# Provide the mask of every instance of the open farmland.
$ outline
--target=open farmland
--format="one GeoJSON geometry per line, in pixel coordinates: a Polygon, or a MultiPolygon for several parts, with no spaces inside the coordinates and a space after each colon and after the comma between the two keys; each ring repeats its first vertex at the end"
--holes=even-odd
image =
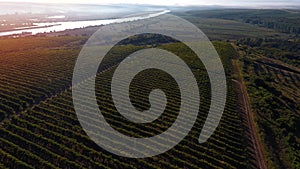
{"type": "MultiPolygon", "coordinates": [[[[300,169],[300,104],[300,81],[299,10],[217,9],[219,10],[171,11],[176,15],[184,18],[196,25],[209,37],[220,56],[224,66],[227,80],[227,97],[225,110],[217,129],[207,142],[199,144],[198,140],[210,107],[212,93],[207,72],[203,64],[187,46],[172,38],[156,34],[142,34],[130,37],[120,42],[109,51],[97,73],[95,80],[87,73],[72,85],[72,79],[75,63],[83,46],[91,35],[102,26],[97,26],[42,34],[20,38],[0,37],[0,168],[134,168],[195,168],[280,169],[300,169]],[[150,123],[136,123],[119,113],[112,97],[112,77],[120,62],[136,51],[150,48],[157,48],[169,51],[177,56],[187,64],[194,75],[199,87],[200,105],[198,116],[190,132],[178,145],[166,152],[154,157],[138,159],[126,158],[115,155],[98,146],[85,132],[80,124],[88,124],[96,130],[92,135],[113,133],[93,124],[98,122],[94,115],[99,110],[113,129],[124,135],[136,138],[153,137],[169,129],[174,123],[179,113],[182,92],[173,77],[166,72],[155,69],[146,69],[136,75],[130,83],[129,92],[129,100],[138,111],[145,112],[162,101],[161,96],[153,95],[152,90],[160,89],[165,93],[167,102],[165,109],[157,119],[150,123]],[[85,91],[95,91],[97,102],[96,108],[92,106],[93,98],[86,92],[79,93],[79,109],[85,110],[86,114],[75,114],[72,89],[87,89],[90,84],[95,84],[95,89],[85,91]]],[[[125,149],[130,147],[125,143],[104,137],[104,140],[122,145],[125,149]]],[[[175,131],[165,143],[170,143],[179,137],[175,131]]],[[[124,103],[124,90],[114,90],[124,103]]],[[[94,44],[87,47],[95,52],[98,46],[94,44]]],[[[119,81],[119,87],[125,87],[127,82],[119,81]]],[[[91,65],[92,60],[86,59],[84,65],[91,65]]],[[[188,95],[188,101],[193,102],[193,95],[188,95]]],[[[135,70],[133,66],[125,70],[130,72],[135,70]]],[[[165,146],[159,142],[153,142],[154,145],[165,146]]],[[[191,122],[189,116],[182,122],[191,122]]],[[[149,145],[138,143],[138,146],[146,147],[149,145]]],[[[168,65],[163,58],[160,63],[168,65]]],[[[185,86],[193,86],[187,82],[185,86]]],[[[180,72],[182,67],[176,67],[180,72]]],[[[104,37],[101,41],[106,42],[104,37]]]]}
{"type": "Polygon", "coordinates": [[[85,42],[85,38],[69,37],[58,37],[56,38],[34,38],[18,39],[0,40],[0,53],[1,51],[0,61],[1,65],[0,70],[0,108],[0,117],[1,121],[6,118],[25,110],[54,95],[70,87],[72,79],[73,68],[77,58],[80,48],[76,48],[80,44],[85,42]]]}
{"type": "MultiPolygon", "coordinates": [[[[3,97],[1,111],[5,108],[7,102],[13,103],[7,108],[11,111],[4,111],[4,117],[10,117],[5,119],[0,128],[1,164],[4,168],[111,168],[200,168],[244,168],[252,164],[247,164],[246,140],[243,136],[242,122],[237,107],[236,97],[229,79],[228,82],[228,97],[225,111],[220,124],[213,136],[204,144],[198,144],[198,138],[208,110],[209,100],[205,99],[210,92],[205,85],[209,84],[205,70],[199,63],[191,66],[200,85],[200,92],[203,97],[198,118],[194,127],[187,137],[173,149],[159,156],[145,159],[127,159],[110,154],[97,146],[84,132],[80,126],[73,107],[70,87],[73,69],[80,45],[85,41],[85,37],[57,37],[49,39],[43,38],[32,38],[14,39],[3,42],[14,50],[17,46],[21,49],[10,54],[10,49],[0,45],[5,54],[1,56],[3,66],[9,63],[6,68],[1,70],[1,83],[6,84],[1,86],[1,90],[8,93],[3,97]],[[21,93],[19,97],[8,97],[21,93]],[[55,43],[47,43],[48,40],[55,43]]],[[[98,96],[99,104],[105,105],[104,110],[106,118],[114,128],[128,135],[150,135],[165,130],[174,117],[173,111],[166,111],[166,116],[170,119],[163,123],[155,123],[145,130],[140,129],[144,126],[135,127],[123,120],[113,113],[113,105],[108,101],[101,101],[104,97],[98,96]]],[[[231,68],[229,60],[235,52],[231,46],[221,42],[216,42],[215,44],[224,61],[228,79],[231,78],[231,68]]],[[[96,94],[105,94],[107,76],[114,67],[113,60],[111,66],[106,70],[100,70],[98,75],[101,80],[96,81],[96,94]]],[[[184,59],[188,59],[184,48],[178,44],[166,44],[158,47],[172,51],[184,59]]],[[[121,56],[137,50],[141,46],[119,46],[112,54],[121,56]]],[[[148,107],[143,95],[134,95],[136,101],[140,100],[139,104],[141,109],[148,107]]],[[[166,84],[164,90],[172,90],[172,84],[166,84]]],[[[178,96],[172,95],[174,103],[178,102],[178,96]]],[[[87,81],[74,87],[79,87],[92,82],[87,81]]],[[[137,80],[136,87],[142,86],[141,81],[137,80]]],[[[87,107],[89,98],[85,98],[83,92],[82,96],[86,101],[87,107]]],[[[145,78],[144,82],[154,83],[145,78]]]]}

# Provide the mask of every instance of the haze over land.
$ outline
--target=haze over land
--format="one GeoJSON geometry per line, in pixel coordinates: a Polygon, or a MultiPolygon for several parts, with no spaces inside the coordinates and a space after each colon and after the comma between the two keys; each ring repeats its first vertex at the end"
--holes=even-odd
{"type": "MultiPolygon", "coordinates": [[[[188,6],[192,5],[196,6],[207,5],[230,6],[241,6],[250,7],[248,6],[257,7],[276,6],[280,7],[285,6],[298,6],[300,5],[300,1],[296,0],[269,0],[265,1],[255,0],[250,1],[248,0],[238,0],[240,1],[234,0],[200,0],[202,1],[196,0],[187,0],[183,1],[179,0],[168,0],[164,1],[156,0],[149,1],[129,0],[125,1],[119,0],[103,0],[99,1],[95,0],[66,0],[62,1],[58,0],[42,0],[44,1],[36,0],[14,0],[10,2],[27,2],[48,3],[69,3],[90,4],[103,4],[101,5],[108,4],[142,4],[157,5],[178,6],[188,6]]],[[[7,0],[1,0],[0,2],[4,2],[7,0]]]]}
{"type": "Polygon", "coordinates": [[[37,0],[16,0],[10,1],[4,0],[0,0],[0,14],[23,13],[29,13],[27,12],[36,13],[64,13],[68,12],[95,13],[103,15],[126,12],[143,10],[152,10],[156,7],[158,11],[159,9],[167,7],[171,9],[182,9],[188,7],[190,11],[194,8],[200,9],[225,8],[257,8],[261,9],[263,8],[286,9],[286,8],[293,9],[300,9],[300,0],[276,0],[260,1],[256,0],[252,1],[244,0],[239,1],[233,0],[206,0],[202,1],[194,0],[187,0],[183,1],[175,0],[162,1],[156,0],[148,1],[128,0],[130,1],[112,0],[105,0],[101,1],[93,0],[85,0],[87,1],[79,0],[65,0],[61,1],[57,0],[52,1],[48,0],[41,1],[37,0]]]}

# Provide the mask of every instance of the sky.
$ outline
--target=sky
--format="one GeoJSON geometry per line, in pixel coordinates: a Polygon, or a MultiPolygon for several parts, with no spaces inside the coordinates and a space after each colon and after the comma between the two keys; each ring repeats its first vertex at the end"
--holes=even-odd
{"type": "MultiPolygon", "coordinates": [[[[74,3],[91,4],[89,3],[96,4],[142,4],[163,5],[178,6],[199,5],[210,5],[231,6],[282,6],[300,6],[300,0],[124,0],[72,0],[11,0],[13,1],[8,1],[10,2],[14,1],[15,2],[28,2],[49,3],[74,3]]],[[[0,0],[0,2],[6,2],[9,0],[0,0]]]]}

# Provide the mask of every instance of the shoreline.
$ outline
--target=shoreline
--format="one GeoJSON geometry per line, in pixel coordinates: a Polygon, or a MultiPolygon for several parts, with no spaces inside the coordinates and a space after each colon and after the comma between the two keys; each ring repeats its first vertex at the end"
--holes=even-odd
{"type": "Polygon", "coordinates": [[[111,19],[107,19],[95,20],[94,19],[88,20],[68,21],[58,22],[49,22],[33,23],[35,26],[30,27],[21,29],[14,28],[7,31],[0,31],[0,37],[13,37],[25,35],[25,36],[34,35],[44,34],[56,32],[62,32],[70,30],[101,26],[115,23],[119,23],[121,19],[122,20],[124,20],[120,22],[126,22],[129,20],[137,20],[150,18],[155,17],[171,12],[170,10],[160,10],[162,11],[157,11],[128,15],[123,17],[111,19]],[[53,28],[53,30],[50,29],[53,28]]]}

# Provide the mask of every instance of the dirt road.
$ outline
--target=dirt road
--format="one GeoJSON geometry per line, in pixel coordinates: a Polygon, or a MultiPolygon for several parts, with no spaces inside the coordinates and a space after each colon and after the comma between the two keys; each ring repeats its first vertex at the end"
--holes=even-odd
{"type": "Polygon", "coordinates": [[[250,145],[252,146],[253,150],[253,155],[256,162],[256,168],[263,169],[267,169],[266,161],[265,160],[262,149],[262,146],[259,138],[258,131],[255,125],[254,117],[253,112],[251,112],[249,99],[248,96],[246,88],[243,82],[243,79],[238,65],[237,60],[233,62],[233,67],[234,71],[237,76],[237,80],[233,80],[234,83],[236,83],[239,102],[242,107],[241,108],[241,112],[242,110],[244,120],[248,128],[250,140],[250,145]]]}

